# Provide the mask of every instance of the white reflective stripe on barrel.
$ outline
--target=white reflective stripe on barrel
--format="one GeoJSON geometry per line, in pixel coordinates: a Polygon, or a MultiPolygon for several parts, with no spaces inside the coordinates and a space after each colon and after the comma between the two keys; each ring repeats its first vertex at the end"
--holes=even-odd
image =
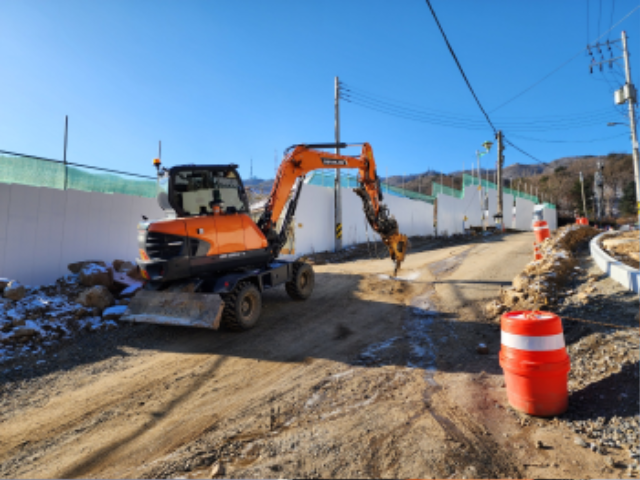
{"type": "Polygon", "coordinates": [[[534,231],[541,230],[548,230],[548,226],[541,226],[543,227],[537,226],[539,227],[534,227],[534,231]]]}
{"type": "Polygon", "coordinates": [[[513,334],[507,332],[501,331],[501,343],[506,346],[512,348],[529,351],[551,351],[560,349],[565,347],[564,337],[563,333],[547,336],[525,336],[513,334]]]}

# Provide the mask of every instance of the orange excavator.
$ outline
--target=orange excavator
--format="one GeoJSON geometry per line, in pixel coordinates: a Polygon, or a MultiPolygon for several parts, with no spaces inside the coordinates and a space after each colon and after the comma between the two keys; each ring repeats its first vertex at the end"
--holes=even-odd
{"type": "Polygon", "coordinates": [[[262,310],[262,291],[284,284],[288,295],[297,301],[310,297],[316,280],[311,265],[300,261],[288,262],[278,259],[280,252],[285,244],[306,174],[316,169],[337,168],[357,168],[359,187],[353,190],[361,198],[367,221],[380,236],[387,247],[397,272],[405,256],[408,244],[407,237],[399,232],[397,222],[382,202],[383,197],[371,146],[364,143],[359,157],[329,153],[324,149],[354,146],[342,144],[295,144],[286,151],[261,217],[255,223],[250,216],[248,199],[236,165],[183,165],[165,169],[158,159],[154,160],[158,175],[158,201],[165,214],[165,219],[141,222],[138,226],[138,242],[140,258],[136,259],[146,287],[133,298],[122,320],[137,322],[190,326],[217,329],[222,325],[233,330],[247,330],[255,325],[262,310]]]}

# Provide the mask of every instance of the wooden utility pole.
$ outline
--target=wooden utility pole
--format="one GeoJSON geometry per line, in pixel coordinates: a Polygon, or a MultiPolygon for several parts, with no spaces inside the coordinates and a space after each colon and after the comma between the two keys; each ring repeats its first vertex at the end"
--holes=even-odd
{"type": "MultiPolygon", "coordinates": [[[[341,188],[340,169],[336,169],[334,189],[335,207],[335,251],[340,251],[342,248],[342,220],[341,197],[341,188]]],[[[335,97],[334,101],[335,113],[335,130],[336,154],[340,155],[340,150],[337,146],[340,142],[339,102],[340,92],[339,79],[336,75],[335,80],[335,97]]]]}
{"type": "Polygon", "coordinates": [[[497,156],[498,154],[497,163],[496,177],[497,189],[497,208],[496,217],[500,225],[499,226],[502,231],[504,231],[503,198],[502,175],[502,170],[504,159],[503,151],[504,147],[503,143],[502,132],[498,131],[496,136],[497,142],[497,156]]]}

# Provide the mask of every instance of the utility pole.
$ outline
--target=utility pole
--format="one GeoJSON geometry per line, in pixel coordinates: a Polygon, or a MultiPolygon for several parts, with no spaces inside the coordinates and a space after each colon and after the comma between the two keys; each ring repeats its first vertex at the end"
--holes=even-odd
{"type": "Polygon", "coordinates": [[[503,209],[503,198],[502,175],[502,169],[504,161],[504,157],[503,153],[504,147],[502,135],[502,131],[498,131],[496,136],[497,142],[497,167],[496,171],[497,195],[497,208],[496,217],[500,224],[500,229],[504,232],[503,209]]]}
{"type": "Polygon", "coordinates": [[[68,117],[66,114],[65,119],[64,144],[63,160],[64,164],[64,190],[67,190],[68,178],[67,169],[68,171],[67,162],[67,155],[68,133],[68,117]]]}
{"type": "Polygon", "coordinates": [[[583,206],[584,216],[587,217],[588,215],[587,216],[586,202],[584,190],[584,181],[582,172],[580,172],[580,177],[582,196],[583,206]]]}
{"type": "MultiPolygon", "coordinates": [[[[340,169],[336,168],[334,189],[335,201],[335,251],[340,251],[342,248],[342,219],[341,196],[341,188],[340,169]]],[[[340,150],[337,146],[340,142],[339,102],[340,92],[339,79],[336,75],[335,79],[334,92],[335,122],[335,141],[336,145],[335,153],[339,155],[340,154],[340,150]]]]}
{"type": "Polygon", "coordinates": [[[626,83],[623,88],[628,105],[632,144],[632,151],[634,170],[636,198],[638,219],[640,224],[640,167],[639,162],[638,141],[636,129],[634,104],[637,100],[635,87],[631,81],[630,65],[629,60],[629,54],[627,46],[627,41],[626,32],[622,31],[622,39],[625,67],[625,75],[626,83]]]}

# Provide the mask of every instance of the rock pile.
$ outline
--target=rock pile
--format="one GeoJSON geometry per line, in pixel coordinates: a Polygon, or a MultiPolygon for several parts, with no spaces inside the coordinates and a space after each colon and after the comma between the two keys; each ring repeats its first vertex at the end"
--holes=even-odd
{"type": "Polygon", "coordinates": [[[552,237],[548,238],[541,244],[540,248],[542,259],[533,261],[526,265],[523,271],[514,278],[512,287],[502,290],[499,300],[495,300],[486,305],[485,312],[490,317],[495,317],[506,311],[523,310],[536,310],[546,305],[556,304],[559,298],[564,295],[563,288],[574,272],[576,267],[576,261],[572,253],[578,245],[589,240],[599,232],[592,227],[573,224],[559,229],[552,237]]]}
{"type": "Polygon", "coordinates": [[[72,273],[56,280],[53,284],[33,288],[22,285],[16,280],[0,279],[0,363],[28,354],[40,353],[62,340],[69,339],[82,330],[98,330],[114,328],[118,325],[114,321],[122,316],[131,296],[142,286],[135,266],[129,262],[115,260],[112,266],[100,261],[87,261],[70,264],[67,269],[72,273]]]}

